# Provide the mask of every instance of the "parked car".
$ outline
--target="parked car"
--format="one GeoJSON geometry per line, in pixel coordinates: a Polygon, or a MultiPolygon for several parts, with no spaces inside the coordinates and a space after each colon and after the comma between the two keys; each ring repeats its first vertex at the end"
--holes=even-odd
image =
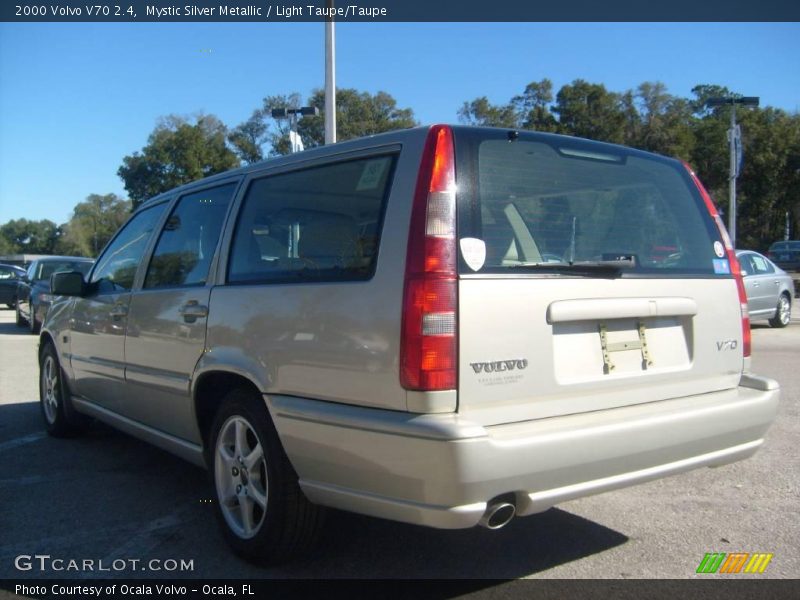
{"type": "Polygon", "coordinates": [[[34,260],[29,266],[25,274],[17,283],[16,324],[21,327],[26,326],[30,328],[31,333],[37,334],[53,298],[50,287],[50,278],[53,273],[75,271],[86,275],[94,262],[91,258],[60,256],[49,256],[34,260]]]}
{"type": "Polygon", "coordinates": [[[748,457],[760,447],[777,410],[779,384],[750,373],[750,328],[739,265],[712,201],[690,169],[679,161],[619,146],[541,133],[438,125],[392,132],[277,158],[180,187],[145,202],[102,251],[90,274],[54,274],[53,293],[61,295],[48,312],[39,343],[41,404],[46,430],[54,436],[75,433],[85,415],[94,417],[210,469],[215,509],[225,537],[236,553],[253,560],[284,561],[308,548],[320,528],[324,506],[438,528],[501,527],[516,515],[534,514],[567,500],[705,466],[717,466],[748,457]]]}
{"type": "Polygon", "coordinates": [[[770,260],[783,269],[788,270],[800,270],[800,240],[788,240],[775,242],[768,248],[768,256],[770,260]]]}
{"type": "Polygon", "coordinates": [[[747,298],[750,321],[767,319],[772,327],[785,327],[791,322],[791,308],[794,291],[794,281],[788,274],[767,258],[757,252],[745,250],[737,250],[736,254],[741,266],[747,298]]]}
{"type": "Polygon", "coordinates": [[[17,289],[17,283],[25,274],[25,270],[14,265],[0,264],[0,304],[4,304],[9,308],[13,309],[16,305],[17,289]]]}

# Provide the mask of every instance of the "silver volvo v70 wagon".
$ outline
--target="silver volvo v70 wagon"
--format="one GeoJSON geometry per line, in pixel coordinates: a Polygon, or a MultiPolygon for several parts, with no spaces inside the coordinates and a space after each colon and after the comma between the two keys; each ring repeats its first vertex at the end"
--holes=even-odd
{"type": "Polygon", "coordinates": [[[219,519],[233,550],[250,559],[285,560],[311,546],[325,506],[437,528],[501,527],[514,517],[543,511],[559,502],[705,466],[717,466],[747,457],[757,451],[777,411],[779,384],[749,372],[750,331],[741,271],[715,206],[690,168],[678,161],[624,147],[547,134],[439,125],[384,134],[270,160],[180,187],[145,202],[102,251],[89,275],[62,273],[53,276],[54,301],[40,335],[41,405],[47,430],[54,435],[73,434],[87,417],[98,419],[210,469],[219,519]]]}

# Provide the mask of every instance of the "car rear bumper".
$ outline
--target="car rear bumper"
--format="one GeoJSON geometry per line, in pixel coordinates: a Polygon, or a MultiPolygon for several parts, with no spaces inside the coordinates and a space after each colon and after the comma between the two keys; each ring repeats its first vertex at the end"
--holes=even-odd
{"type": "Polygon", "coordinates": [[[300,485],[310,500],[323,505],[384,518],[441,528],[463,528],[477,525],[493,498],[513,495],[518,515],[538,513],[566,500],[623,487],[704,466],[718,466],[745,458],[756,452],[777,412],[779,388],[775,381],[746,375],[737,389],[672,400],[485,428],[457,415],[419,415],[341,405],[280,396],[267,396],[267,402],[285,449],[300,478],[300,485]]]}

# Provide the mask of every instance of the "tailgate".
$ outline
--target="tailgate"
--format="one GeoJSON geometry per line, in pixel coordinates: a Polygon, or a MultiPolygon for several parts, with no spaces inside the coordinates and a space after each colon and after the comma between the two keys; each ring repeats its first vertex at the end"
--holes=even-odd
{"type": "Polygon", "coordinates": [[[711,201],[706,202],[687,167],[678,161],[624,147],[559,136],[497,130],[467,131],[456,130],[459,261],[458,300],[458,411],[485,425],[587,412],[714,392],[737,387],[744,366],[743,313],[735,276],[738,266],[722,230],[717,226],[711,201]]]}
{"type": "Polygon", "coordinates": [[[519,277],[513,278],[464,277],[460,282],[459,410],[481,424],[488,425],[585,412],[718,391],[737,386],[742,368],[740,313],[734,280],[611,280],[519,277]]]}

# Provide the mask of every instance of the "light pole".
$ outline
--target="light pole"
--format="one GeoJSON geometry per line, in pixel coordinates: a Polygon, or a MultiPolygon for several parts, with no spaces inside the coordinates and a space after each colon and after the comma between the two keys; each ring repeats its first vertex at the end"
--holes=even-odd
{"type": "Polygon", "coordinates": [[[728,230],[732,245],[736,248],[736,180],[739,174],[739,166],[742,158],[740,129],[736,123],[736,105],[740,104],[744,106],[759,106],[759,97],[730,97],[717,97],[709,98],[706,102],[706,107],[713,107],[727,105],[731,105],[730,129],[728,131],[728,136],[730,151],[729,174],[729,207],[728,230]]]}
{"type": "Polygon", "coordinates": [[[290,140],[291,154],[303,150],[302,143],[297,132],[297,127],[298,115],[306,116],[311,115],[315,116],[319,114],[319,109],[316,107],[303,107],[299,108],[284,108],[272,109],[271,116],[276,119],[288,118],[290,123],[290,140]]]}
{"type": "Polygon", "coordinates": [[[327,0],[328,14],[330,15],[326,21],[325,50],[325,136],[324,142],[326,145],[336,143],[336,108],[335,59],[335,27],[332,10],[334,6],[333,0],[327,0]]]}

